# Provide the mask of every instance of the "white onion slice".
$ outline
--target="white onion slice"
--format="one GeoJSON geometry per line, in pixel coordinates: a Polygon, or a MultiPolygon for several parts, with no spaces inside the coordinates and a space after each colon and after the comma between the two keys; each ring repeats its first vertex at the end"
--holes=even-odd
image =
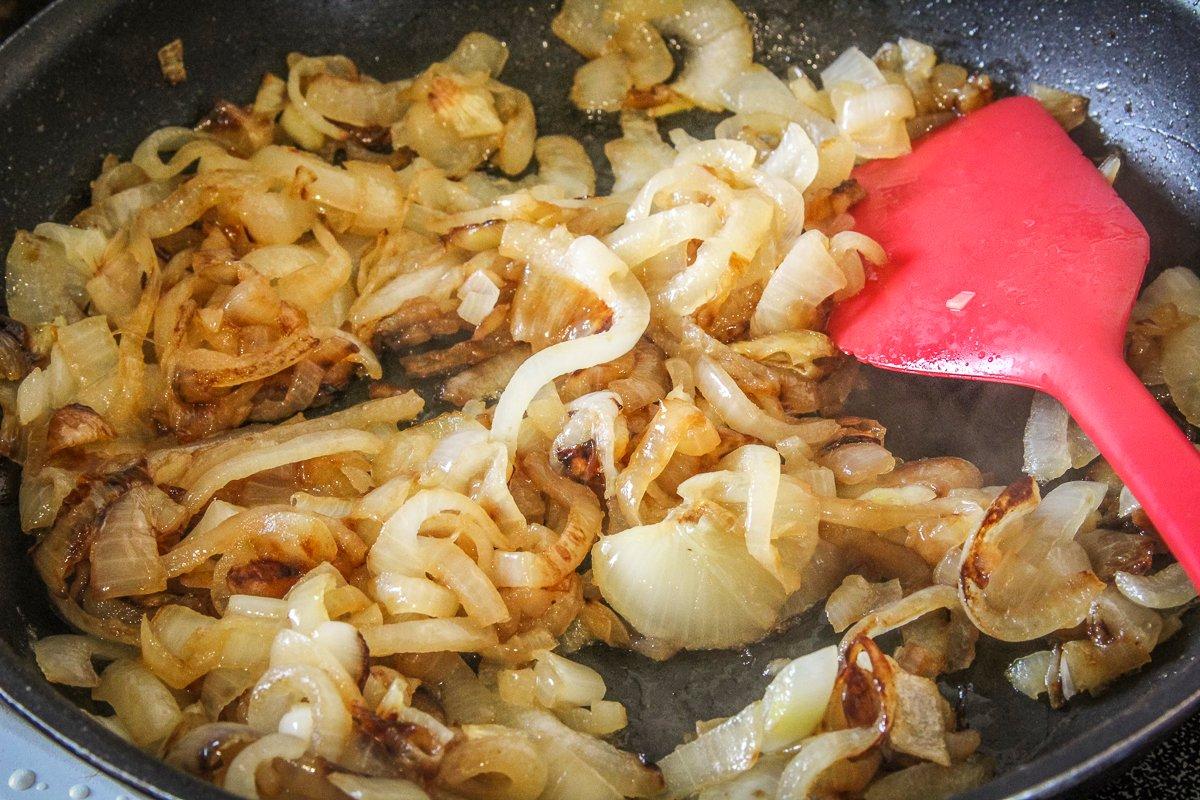
{"type": "Polygon", "coordinates": [[[1121,571],[1115,572],[1114,581],[1119,591],[1128,599],[1144,607],[1156,609],[1165,609],[1183,606],[1196,598],[1197,592],[1181,565],[1174,563],[1151,575],[1136,575],[1121,571]]]}
{"type": "Polygon", "coordinates": [[[768,753],[776,752],[811,735],[817,728],[824,715],[832,694],[838,670],[838,649],[834,646],[830,646],[793,660],[778,673],[767,688],[762,701],[764,735],[761,749],[768,753]]]}
{"type": "Polygon", "coordinates": [[[251,800],[258,800],[259,796],[256,781],[256,774],[260,765],[268,763],[276,758],[291,759],[301,758],[307,750],[307,741],[281,733],[272,733],[245,747],[232,760],[225,774],[223,786],[229,792],[251,800]]]}
{"type": "Polygon", "coordinates": [[[1035,483],[1028,479],[1013,484],[991,505],[981,526],[964,543],[960,567],[959,594],[970,619],[982,632],[1005,641],[1027,641],[1079,623],[1086,617],[1093,601],[1105,586],[1092,572],[1087,553],[1074,539],[1080,528],[1101,503],[1105,494],[1105,485],[1082,481],[1063,483],[1039,501],[1035,483]]]}
{"type": "Polygon", "coordinates": [[[747,770],[755,764],[762,749],[763,729],[763,710],[761,702],[755,701],[736,715],[701,734],[695,739],[680,746],[658,762],[671,797],[689,797],[706,788],[727,780],[747,770]]]}
{"type": "MultiPolygon", "coordinates": [[[[561,375],[609,361],[631,350],[647,328],[650,318],[650,303],[645,291],[623,262],[596,238],[583,235],[559,251],[552,243],[550,253],[539,248],[531,252],[512,254],[546,261],[551,270],[563,270],[592,291],[612,310],[613,320],[608,330],[578,339],[557,343],[533,355],[518,367],[496,406],[491,429],[493,437],[514,451],[521,421],[530,403],[543,386],[561,375]]],[[[507,241],[513,226],[511,222],[504,235],[507,241]]]]}
{"type": "Polygon", "coordinates": [[[754,641],[774,625],[785,595],[777,580],[748,554],[741,539],[719,528],[705,513],[683,513],[658,524],[634,528],[604,538],[592,550],[592,563],[597,586],[611,606],[642,633],[677,647],[696,649],[731,647],[754,641]]]}

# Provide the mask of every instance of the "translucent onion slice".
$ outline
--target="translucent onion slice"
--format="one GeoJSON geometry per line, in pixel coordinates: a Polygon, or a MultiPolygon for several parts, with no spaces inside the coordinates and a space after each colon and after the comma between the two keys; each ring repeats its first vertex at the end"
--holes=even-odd
{"type": "Polygon", "coordinates": [[[1200,323],[1193,323],[1168,335],[1163,340],[1161,361],[1163,374],[1173,402],[1192,424],[1200,424],[1200,365],[1200,323]]]}
{"type": "Polygon", "coordinates": [[[465,738],[457,738],[443,757],[438,772],[438,782],[457,794],[469,797],[501,797],[507,800],[535,800],[541,795],[547,781],[547,768],[536,747],[529,737],[520,732],[499,726],[482,726],[466,730],[465,738]]]}
{"type": "Polygon", "coordinates": [[[670,165],[675,155],[674,150],[662,140],[654,120],[639,112],[623,111],[620,118],[623,137],[605,143],[604,152],[611,165],[614,178],[613,193],[619,195],[638,189],[653,176],[670,165]]]}
{"type": "Polygon", "coordinates": [[[562,237],[550,242],[537,241],[550,232],[525,229],[523,236],[534,238],[515,241],[510,235],[515,223],[510,223],[504,234],[507,245],[502,245],[501,253],[542,262],[552,271],[564,271],[596,294],[612,311],[612,324],[607,330],[578,339],[559,342],[536,353],[518,367],[496,406],[491,429],[493,437],[514,451],[521,421],[530,403],[542,386],[562,375],[609,361],[631,350],[648,327],[650,316],[650,302],[643,288],[624,263],[597,239],[590,236],[579,237],[563,247],[562,237]]]}
{"type": "Polygon", "coordinates": [[[841,648],[844,653],[857,638],[864,636],[874,638],[904,625],[930,612],[942,609],[959,609],[961,604],[956,589],[950,586],[936,585],[921,589],[877,610],[873,611],[856,623],[847,631],[842,640],[841,648]]]}
{"type": "Polygon", "coordinates": [[[484,628],[465,619],[451,618],[443,619],[413,620],[363,628],[361,632],[373,657],[404,653],[479,652],[499,643],[494,628],[484,628]]]}
{"type": "Polygon", "coordinates": [[[1168,304],[1173,305],[1179,313],[1200,318],[1200,277],[1186,267],[1173,267],[1163,271],[1142,291],[1134,307],[1133,319],[1143,319],[1148,317],[1156,310],[1168,304]]]}
{"type": "Polygon", "coordinates": [[[507,47],[504,43],[485,33],[476,31],[465,34],[453,51],[443,62],[459,73],[484,72],[493,78],[498,77],[507,61],[509,55],[507,47]]]}
{"type": "Polygon", "coordinates": [[[100,682],[92,692],[93,699],[110,704],[138,747],[151,749],[165,741],[183,717],[177,702],[169,689],[144,666],[135,660],[118,660],[109,665],[101,676],[100,682]]]}
{"type": "Polygon", "coordinates": [[[95,670],[93,662],[98,660],[107,661],[136,658],[136,651],[123,645],[77,634],[60,634],[44,637],[34,642],[32,647],[37,664],[48,681],[63,685],[90,688],[98,686],[101,680],[95,670]]]}
{"type": "Polygon", "coordinates": [[[355,800],[428,800],[428,795],[417,785],[407,780],[396,778],[368,777],[347,773],[335,773],[327,776],[328,781],[355,800]]]}
{"type": "Polygon", "coordinates": [[[232,481],[249,477],[257,473],[296,462],[346,452],[377,453],[383,445],[378,437],[366,431],[343,429],[306,434],[272,446],[258,448],[232,456],[196,478],[182,502],[184,518],[196,513],[215,493],[232,481]]]}
{"type": "Polygon", "coordinates": [[[658,763],[670,796],[678,798],[691,797],[701,790],[730,779],[754,766],[762,749],[763,731],[763,704],[757,700],[732,717],[700,734],[697,738],[678,747],[658,763]]]}
{"type": "Polygon", "coordinates": [[[792,574],[786,576],[780,555],[771,542],[774,529],[773,519],[780,482],[781,459],[777,450],[759,445],[746,445],[730,454],[726,459],[736,469],[746,475],[745,528],[747,550],[755,560],[774,575],[789,593],[797,588],[797,582],[792,574]]]}
{"type": "Polygon", "coordinates": [[[730,0],[699,0],[688,3],[685,11],[659,19],[656,24],[663,33],[680,41],[686,50],[684,63],[671,87],[679,94],[706,108],[719,110],[725,107],[726,95],[723,90],[742,73],[751,69],[753,57],[753,36],[745,16],[730,0]]]}
{"type": "Polygon", "coordinates": [[[570,93],[571,102],[579,109],[592,112],[601,111],[617,111],[621,106],[622,102],[633,86],[633,79],[629,71],[627,63],[618,53],[608,53],[588,62],[577,69],[570,93]]]}
{"type": "Polygon", "coordinates": [[[1047,481],[1059,477],[1071,467],[1071,462],[1067,439],[1069,417],[1065,407],[1055,399],[1042,393],[1035,392],[1024,434],[1024,471],[1039,481],[1047,481]]]}
{"type": "Polygon", "coordinates": [[[601,700],[592,703],[589,708],[572,708],[556,710],[559,717],[575,730],[595,736],[608,736],[627,727],[628,719],[626,709],[620,702],[601,700]]]}
{"type": "Polygon", "coordinates": [[[719,416],[728,426],[741,433],[775,444],[783,440],[795,437],[804,442],[818,442],[826,440],[836,432],[837,424],[834,420],[808,420],[801,422],[787,422],[772,416],[756,405],[742,390],[729,374],[708,355],[698,358],[695,366],[697,387],[719,416]]]}
{"type": "Polygon", "coordinates": [[[677,513],[662,523],[634,528],[604,538],[592,550],[592,564],[596,584],[608,603],[640,632],[677,648],[704,649],[739,646],[758,639],[774,625],[785,596],[777,580],[748,554],[741,538],[724,531],[710,513],[703,507],[677,513]]]}
{"type": "MultiPolygon", "coordinates": [[[[312,709],[313,719],[312,746],[315,752],[334,761],[339,758],[349,738],[352,725],[350,713],[332,680],[320,669],[307,665],[273,666],[262,677],[252,692],[247,706],[246,719],[250,726],[261,733],[269,733],[277,730],[285,714],[299,702],[307,702],[312,709]]],[[[304,747],[300,753],[307,749],[307,743],[301,742],[304,747]]]]}
{"type": "Polygon", "coordinates": [[[847,286],[846,276],[831,254],[829,239],[815,229],[804,233],[795,243],[771,276],[755,309],[751,324],[752,335],[758,336],[805,327],[808,317],[821,302],[847,286]]]}
{"type": "Polygon", "coordinates": [[[995,771],[993,763],[987,758],[974,756],[964,762],[946,766],[929,763],[920,763],[883,776],[874,781],[864,794],[864,800],[927,800],[953,797],[982,785],[990,780],[995,771]]]}
{"type": "Polygon", "coordinates": [[[604,681],[600,674],[591,668],[550,652],[543,652],[536,657],[533,671],[536,692],[540,703],[547,708],[570,706],[576,707],[589,706],[603,699],[606,689],[604,681]]]}
{"type": "Polygon", "coordinates": [[[796,659],[785,666],[775,677],[767,688],[762,701],[763,725],[762,750],[768,753],[776,752],[810,736],[820,724],[830,700],[838,670],[838,652],[836,647],[830,646],[796,659]]]}
{"type": "Polygon", "coordinates": [[[1035,700],[1042,694],[1049,693],[1050,682],[1058,682],[1059,654],[1048,650],[1035,652],[1014,660],[1005,671],[1005,676],[1016,690],[1035,700]]]}
{"type": "Polygon", "coordinates": [[[551,22],[551,29],[556,35],[579,53],[590,59],[599,57],[606,49],[617,27],[603,14],[605,4],[591,0],[565,0],[558,13],[551,22]]]}
{"type": "Polygon", "coordinates": [[[101,598],[140,596],[162,591],[167,588],[167,576],[159,557],[158,543],[148,515],[145,490],[139,487],[129,492],[111,507],[99,532],[93,540],[90,548],[91,588],[101,598]]]}
{"type": "Polygon", "coordinates": [[[172,766],[194,774],[200,774],[205,770],[204,755],[209,748],[218,749],[225,746],[252,742],[258,738],[258,734],[245,724],[233,722],[209,722],[193,728],[175,739],[165,753],[164,760],[172,766]]]}
{"type": "Polygon", "coordinates": [[[278,758],[291,760],[300,758],[308,750],[308,743],[301,739],[281,733],[270,733],[242,749],[231,761],[224,777],[222,786],[229,792],[251,800],[257,800],[260,796],[257,788],[256,775],[259,767],[278,758]]]}
{"type": "Polygon", "coordinates": [[[823,87],[828,90],[842,83],[854,84],[863,88],[871,88],[884,85],[886,81],[881,71],[872,60],[856,47],[850,47],[839,55],[836,59],[821,71],[820,76],[823,87]]]}
{"type": "Polygon", "coordinates": [[[825,608],[826,615],[835,632],[842,632],[875,610],[889,605],[901,599],[902,593],[900,582],[894,579],[886,582],[871,583],[860,575],[850,575],[845,578],[842,583],[828,598],[825,608]]]}
{"type": "Polygon", "coordinates": [[[568,747],[548,737],[541,737],[537,742],[547,766],[547,782],[541,800],[623,800],[624,796],[602,777],[599,772],[568,747]]]}
{"type": "Polygon", "coordinates": [[[808,800],[821,774],[838,762],[860,756],[876,744],[881,734],[873,728],[862,728],[852,728],[819,734],[804,741],[781,775],[777,797],[781,800],[808,800]]]}
{"type": "MultiPolygon", "coordinates": [[[[513,709],[505,711],[503,722],[526,733],[541,746],[551,742],[572,752],[621,797],[643,798],[658,795],[664,789],[664,782],[658,770],[647,766],[634,754],[622,751],[607,742],[573,730],[548,712],[534,709],[513,709]]],[[[564,799],[574,796],[559,794],[564,799]]]]}
{"type": "Polygon", "coordinates": [[[802,192],[808,189],[817,175],[819,167],[819,152],[809,136],[801,126],[793,123],[786,127],[778,145],[764,161],[762,167],[763,171],[786,179],[802,192]]]}
{"type": "Polygon", "coordinates": [[[1062,645],[1058,674],[1062,700],[1068,700],[1076,694],[1084,692],[1097,694],[1118,677],[1141,667],[1150,661],[1150,654],[1163,634],[1164,624],[1162,616],[1127,599],[1116,589],[1110,587],[1095,600],[1090,610],[1088,624],[1090,630],[1104,631],[1105,638],[1099,641],[1086,639],[1069,641],[1062,645]]]}
{"type": "Polygon", "coordinates": [[[1197,592],[1180,564],[1174,563],[1153,574],[1147,575],[1137,575],[1121,571],[1115,572],[1114,581],[1118,589],[1125,597],[1141,606],[1156,609],[1165,609],[1183,606],[1196,598],[1197,592]]]}
{"type": "Polygon", "coordinates": [[[974,624],[984,633],[1005,641],[1027,641],[1080,623],[1105,585],[1093,574],[1086,551],[1074,540],[1077,532],[1105,497],[1104,485],[1080,481],[1059,485],[1039,503],[1037,485],[1028,478],[1006,488],[988,510],[982,524],[965,542],[960,569],[959,590],[963,605],[974,624]]]}

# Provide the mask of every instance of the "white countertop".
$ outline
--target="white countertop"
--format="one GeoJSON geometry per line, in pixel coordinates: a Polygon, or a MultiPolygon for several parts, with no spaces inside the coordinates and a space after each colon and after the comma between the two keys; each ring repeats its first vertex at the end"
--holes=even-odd
{"type": "Polygon", "coordinates": [[[0,799],[5,800],[144,800],[144,796],[99,772],[92,766],[70,754],[18,716],[0,701],[0,799]]]}

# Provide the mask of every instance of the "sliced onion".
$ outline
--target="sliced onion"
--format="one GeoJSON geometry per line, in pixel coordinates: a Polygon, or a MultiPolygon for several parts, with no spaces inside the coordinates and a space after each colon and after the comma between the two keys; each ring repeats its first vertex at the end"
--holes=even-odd
{"type": "Polygon", "coordinates": [[[727,425],[737,431],[774,444],[796,436],[803,442],[815,442],[825,440],[836,431],[836,423],[831,420],[814,420],[794,423],[786,422],[771,416],[753,403],[727,372],[706,354],[696,361],[696,373],[697,387],[727,425]]]}
{"type": "Polygon", "coordinates": [[[251,742],[258,738],[258,734],[246,725],[234,722],[212,722],[199,725],[184,733],[173,741],[165,753],[164,760],[172,766],[197,775],[203,775],[209,768],[204,756],[209,752],[228,746],[251,742]]]}
{"type": "Polygon", "coordinates": [[[1163,376],[1171,395],[1171,399],[1188,420],[1194,424],[1200,423],[1200,366],[1200,323],[1193,323],[1167,335],[1163,340],[1161,361],[1163,376]]]}
{"type": "Polygon", "coordinates": [[[1133,603],[1114,588],[1110,587],[1097,598],[1089,612],[1089,629],[1104,632],[1094,640],[1073,640],[1062,645],[1058,676],[1063,701],[1081,692],[1097,694],[1118,677],[1149,663],[1151,652],[1161,638],[1164,629],[1162,617],[1156,612],[1133,603]]]}
{"type": "Polygon", "coordinates": [[[550,652],[544,652],[535,659],[534,674],[539,701],[546,707],[573,706],[589,706],[603,699],[606,689],[603,678],[593,669],[550,652]]]}
{"type": "Polygon", "coordinates": [[[850,575],[845,578],[842,583],[828,598],[825,608],[826,615],[835,632],[842,632],[875,610],[901,600],[902,593],[899,581],[895,580],[874,584],[868,581],[860,575],[850,575]]]}
{"type": "Polygon", "coordinates": [[[624,58],[617,54],[613,53],[601,56],[583,65],[576,71],[573,85],[570,94],[570,99],[575,106],[585,111],[617,111],[621,106],[622,102],[633,86],[633,79],[624,58]]]}
{"type": "Polygon", "coordinates": [[[950,757],[947,747],[944,715],[949,713],[948,705],[932,680],[895,668],[894,672],[896,703],[896,711],[889,733],[889,742],[896,751],[944,766],[950,766],[950,757]]]}
{"type": "Polygon", "coordinates": [[[377,657],[399,653],[478,652],[498,644],[497,636],[493,628],[483,628],[474,623],[460,619],[430,619],[392,623],[362,629],[362,634],[372,655],[377,657]]]}
{"type": "Polygon", "coordinates": [[[93,539],[90,550],[91,584],[98,597],[107,598],[144,595],[165,590],[167,586],[167,576],[159,558],[158,543],[145,506],[145,491],[137,487],[115,503],[109,510],[99,534],[93,539]]]}
{"type": "Polygon", "coordinates": [[[1117,571],[1114,576],[1115,585],[1125,597],[1141,606],[1156,609],[1165,609],[1183,606],[1196,598],[1197,592],[1181,565],[1174,563],[1151,575],[1140,575],[1117,571]]]}
{"type": "Polygon", "coordinates": [[[577,139],[570,136],[556,135],[538,137],[534,147],[534,154],[538,164],[538,181],[544,184],[561,188],[568,198],[583,198],[595,194],[595,170],[586,151],[577,139]]]}
{"type": "Polygon", "coordinates": [[[675,155],[674,150],[662,140],[655,121],[638,112],[623,111],[620,118],[623,137],[605,143],[604,152],[611,164],[614,177],[613,194],[620,194],[639,188],[655,174],[669,166],[675,155]]]}
{"type": "Polygon", "coordinates": [[[1064,406],[1049,395],[1035,392],[1024,435],[1024,471],[1040,481],[1047,481],[1059,477],[1071,467],[1071,461],[1067,438],[1069,416],[1064,406]]]}
{"type": "Polygon", "coordinates": [[[990,759],[973,757],[964,762],[946,766],[929,763],[917,764],[883,776],[873,782],[864,795],[864,800],[930,800],[953,797],[978,787],[990,780],[995,771],[990,759]]]}
{"type": "Polygon", "coordinates": [[[48,681],[62,685],[91,688],[98,686],[100,681],[93,664],[95,660],[112,661],[137,657],[133,649],[120,644],[105,641],[91,637],[72,634],[60,634],[41,638],[33,643],[33,652],[39,668],[48,681]]]}
{"type": "Polygon", "coordinates": [[[762,748],[763,732],[763,708],[761,702],[753,702],[736,715],[702,733],[695,739],[678,747],[658,763],[671,797],[690,797],[702,790],[744,772],[755,764],[762,748]]]}
{"type": "Polygon", "coordinates": [[[816,730],[829,704],[838,670],[838,653],[836,647],[830,646],[793,660],[778,673],[767,688],[762,701],[763,731],[762,750],[768,753],[776,752],[806,738],[816,730]]]}
{"type": "MultiPolygon", "coordinates": [[[[313,720],[312,746],[315,752],[329,759],[338,759],[348,741],[352,723],[350,714],[332,680],[321,669],[306,665],[272,667],[260,679],[251,694],[246,713],[247,723],[258,732],[266,734],[277,730],[285,714],[298,702],[307,702],[312,709],[313,720]]],[[[301,742],[304,748],[290,758],[295,758],[307,748],[307,743],[301,742]]]]}
{"type": "Polygon", "coordinates": [[[271,733],[243,748],[234,758],[226,771],[222,785],[229,792],[251,800],[256,800],[260,797],[257,787],[256,776],[259,766],[270,763],[277,758],[292,760],[297,759],[304,755],[308,748],[307,741],[281,733],[271,733]]]}
{"type": "Polygon", "coordinates": [[[428,795],[417,785],[407,780],[396,778],[366,777],[348,773],[334,772],[327,777],[330,783],[355,800],[428,800],[428,795]]]}
{"type": "Polygon", "coordinates": [[[251,476],[257,473],[296,462],[339,453],[359,451],[374,454],[383,446],[378,437],[365,431],[343,429],[311,433],[271,446],[232,456],[196,478],[183,501],[185,512],[190,515],[196,512],[219,490],[230,482],[251,476]]]}
{"type": "Polygon", "coordinates": [[[1200,318],[1200,276],[1185,267],[1172,267],[1161,272],[1141,293],[1134,307],[1133,316],[1134,320],[1147,318],[1157,309],[1168,304],[1173,305],[1179,314],[1200,318]]]}
{"type": "Polygon", "coordinates": [[[726,98],[724,91],[729,83],[752,67],[753,39],[749,24],[740,10],[729,0],[700,0],[689,4],[685,11],[659,19],[656,24],[662,32],[679,40],[686,49],[684,63],[671,87],[675,91],[699,105],[714,110],[723,109],[726,98]]]}
{"type": "Polygon", "coordinates": [[[588,58],[597,58],[604,52],[610,39],[615,32],[615,27],[603,12],[604,5],[593,0],[565,0],[558,13],[551,22],[551,29],[557,36],[578,52],[588,58]]]}
{"type": "Polygon", "coordinates": [[[576,732],[547,712],[533,709],[512,709],[506,713],[505,723],[528,734],[540,745],[552,742],[571,751],[617,793],[616,797],[653,797],[664,789],[663,779],[658,770],[645,766],[636,755],[619,750],[608,743],[590,736],[576,732]]]}
{"type": "Polygon", "coordinates": [[[1024,641],[1079,624],[1086,616],[1093,600],[1105,586],[1092,572],[1086,551],[1074,539],[1080,528],[1103,499],[1105,492],[1103,485],[1080,481],[1061,484],[1039,502],[1036,485],[1029,478],[1009,486],[989,509],[979,529],[964,543],[959,584],[963,605],[974,624],[985,634],[1007,641],[1024,641]]]}
{"type": "Polygon", "coordinates": [[[92,691],[93,698],[109,704],[139,747],[152,750],[166,740],[182,719],[178,704],[171,691],[140,663],[130,660],[118,660],[109,665],[102,674],[99,683],[92,691]]]}
{"type": "Polygon", "coordinates": [[[797,582],[795,578],[786,574],[779,554],[771,542],[774,530],[773,518],[779,491],[781,462],[778,452],[770,448],[757,445],[747,445],[730,454],[727,458],[736,469],[746,475],[745,525],[746,547],[751,556],[775,576],[789,593],[797,588],[797,582]]]}
{"type": "MultiPolygon", "coordinates": [[[[496,406],[491,430],[493,437],[514,449],[521,421],[531,401],[543,385],[566,373],[604,363],[631,350],[649,324],[650,304],[645,292],[624,263],[594,237],[585,236],[576,239],[560,250],[563,242],[511,242],[511,254],[545,261],[549,269],[566,271],[590,289],[613,311],[613,321],[609,329],[577,340],[560,342],[536,353],[518,367],[496,406]]],[[[505,233],[505,241],[510,241],[511,222],[505,233]]]]}
{"type": "Polygon", "coordinates": [[[737,646],[756,640],[774,625],[785,596],[777,580],[751,557],[740,540],[719,528],[710,515],[698,509],[696,513],[682,513],[659,524],[639,527],[603,538],[592,551],[594,578],[606,601],[640,632],[678,648],[701,649],[737,646]]]}
{"type": "Polygon", "coordinates": [[[930,612],[942,609],[957,609],[961,606],[955,587],[940,585],[935,585],[918,590],[891,604],[872,612],[851,627],[842,638],[841,651],[846,651],[855,640],[863,636],[876,637],[902,626],[930,612]]]}
{"type": "Polygon", "coordinates": [[[770,278],[755,310],[752,322],[752,333],[756,336],[781,332],[804,327],[814,309],[823,301],[846,286],[845,275],[829,252],[829,240],[819,231],[811,230],[804,233],[795,243],[770,278]]]}
{"type": "Polygon", "coordinates": [[[1045,85],[1035,83],[1030,86],[1030,96],[1039,101],[1045,108],[1060,124],[1066,130],[1070,131],[1084,122],[1087,117],[1088,100],[1084,97],[1045,85]]]}
{"type": "Polygon", "coordinates": [[[831,63],[821,71],[820,75],[823,86],[828,90],[841,83],[853,84],[865,88],[871,88],[884,85],[885,78],[874,62],[856,47],[850,47],[842,53],[831,63]]]}
{"type": "Polygon", "coordinates": [[[862,755],[878,741],[880,733],[872,728],[851,728],[816,735],[804,741],[797,752],[788,763],[780,778],[778,796],[779,800],[804,800],[809,797],[821,774],[838,762],[862,755]]]}
{"type": "Polygon", "coordinates": [[[784,131],[779,143],[763,163],[763,172],[785,178],[802,192],[808,189],[817,175],[819,167],[819,154],[811,139],[801,126],[793,123],[788,125],[784,131]]]}

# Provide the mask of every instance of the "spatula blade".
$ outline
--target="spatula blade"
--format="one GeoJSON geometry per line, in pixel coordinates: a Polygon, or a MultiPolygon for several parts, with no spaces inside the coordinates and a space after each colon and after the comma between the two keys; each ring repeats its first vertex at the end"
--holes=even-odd
{"type": "Polygon", "coordinates": [[[922,140],[908,157],[868,163],[855,172],[868,197],[852,209],[857,229],[880,242],[890,259],[869,278],[864,291],[834,309],[829,329],[840,348],[869,363],[894,370],[984,378],[1040,387],[1063,348],[1100,348],[1112,353],[1121,346],[1127,319],[1148,260],[1148,236],[1139,221],[1051,116],[1032,98],[1011,98],[977,111],[922,140]]]}

